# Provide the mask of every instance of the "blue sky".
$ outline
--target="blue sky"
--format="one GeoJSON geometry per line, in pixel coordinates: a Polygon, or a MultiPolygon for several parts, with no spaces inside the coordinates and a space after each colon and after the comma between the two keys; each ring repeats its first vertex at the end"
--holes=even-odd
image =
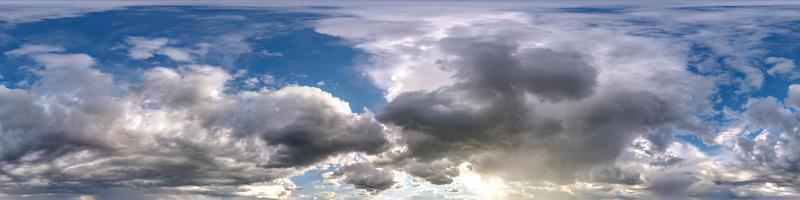
{"type": "Polygon", "coordinates": [[[0,199],[528,199],[657,199],[798,198],[799,155],[795,147],[800,141],[800,70],[795,61],[800,59],[800,13],[795,2],[724,2],[624,3],[611,1],[591,2],[404,2],[384,1],[363,4],[347,1],[325,2],[256,1],[208,2],[116,2],[82,1],[74,4],[39,2],[0,2],[0,61],[0,199]]]}
{"type": "MultiPolygon", "coordinates": [[[[128,60],[124,42],[127,37],[170,38],[179,48],[195,48],[198,44],[219,42],[219,37],[226,37],[236,43],[210,49],[208,55],[198,59],[198,63],[222,66],[232,73],[243,68],[255,76],[269,74],[276,77],[281,84],[294,84],[316,86],[321,81],[326,83],[321,87],[349,101],[353,110],[359,111],[365,108],[377,108],[383,101],[380,90],[371,85],[354,67],[359,58],[365,55],[333,36],[315,33],[309,23],[321,18],[321,14],[290,12],[278,10],[256,10],[215,8],[211,7],[154,6],[141,6],[128,9],[94,13],[73,17],[48,20],[5,26],[4,33],[15,39],[2,44],[2,52],[10,51],[24,44],[44,44],[62,46],[69,52],[80,52],[89,54],[101,61],[98,65],[100,70],[125,76],[129,71],[146,69],[162,65],[176,65],[169,58],[161,57],[145,60],[128,60]],[[273,55],[261,55],[263,51],[277,53],[273,55]]],[[[3,72],[7,85],[11,86],[27,77],[15,68],[6,68],[3,72]]],[[[5,65],[16,66],[30,64],[30,60],[4,57],[2,61],[5,65]]]]}

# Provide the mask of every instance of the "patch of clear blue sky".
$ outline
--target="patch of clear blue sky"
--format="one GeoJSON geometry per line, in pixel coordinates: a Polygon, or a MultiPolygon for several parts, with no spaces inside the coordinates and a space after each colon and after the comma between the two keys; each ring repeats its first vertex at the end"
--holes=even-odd
{"type": "MultiPolygon", "coordinates": [[[[169,38],[176,41],[172,46],[186,48],[197,48],[197,44],[206,43],[213,45],[206,56],[198,59],[198,63],[221,66],[231,73],[244,68],[255,78],[266,73],[285,83],[314,86],[321,81],[326,82],[321,88],[350,103],[351,109],[359,113],[365,106],[376,112],[384,102],[381,90],[375,87],[354,67],[365,54],[345,44],[342,39],[318,33],[313,30],[313,21],[327,16],[315,14],[265,9],[234,9],[203,7],[133,7],[124,9],[91,13],[75,17],[51,19],[28,23],[10,25],[4,23],[0,24],[0,33],[11,39],[0,40],[0,52],[12,50],[24,44],[42,44],[63,46],[68,53],[86,53],[95,58],[98,63],[97,68],[104,72],[114,74],[116,79],[135,82],[137,71],[157,66],[174,67],[180,64],[160,56],[143,60],[128,59],[125,39],[130,36],[169,38]],[[282,56],[265,56],[257,54],[262,50],[278,53],[282,56]]],[[[4,76],[3,84],[13,88],[17,82],[32,78],[21,66],[36,66],[27,58],[10,58],[0,54],[0,74],[4,76]]],[[[230,88],[243,89],[241,80],[231,81],[230,88]]]]}

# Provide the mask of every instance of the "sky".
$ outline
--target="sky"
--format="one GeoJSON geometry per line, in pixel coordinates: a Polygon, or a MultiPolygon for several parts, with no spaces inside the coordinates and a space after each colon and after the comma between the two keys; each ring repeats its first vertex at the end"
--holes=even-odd
{"type": "Polygon", "coordinates": [[[463,1],[176,1],[78,1],[0,1],[0,199],[20,200],[241,199],[795,199],[800,198],[800,70],[800,2],[792,1],[463,1]]]}

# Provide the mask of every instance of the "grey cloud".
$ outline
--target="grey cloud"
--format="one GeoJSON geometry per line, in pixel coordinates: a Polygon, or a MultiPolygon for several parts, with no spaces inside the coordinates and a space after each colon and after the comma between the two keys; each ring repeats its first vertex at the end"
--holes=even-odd
{"type": "Polygon", "coordinates": [[[581,98],[590,94],[595,83],[596,70],[581,61],[575,54],[557,52],[547,49],[525,49],[517,51],[517,47],[500,41],[483,41],[479,38],[446,39],[443,43],[453,54],[461,58],[449,64],[457,69],[457,84],[429,92],[410,92],[401,94],[388,104],[379,118],[383,121],[399,125],[412,134],[430,138],[420,139],[408,138],[422,143],[412,145],[410,149],[420,155],[442,153],[438,148],[473,148],[485,148],[481,145],[469,146],[462,143],[479,142],[486,144],[498,144],[514,142],[513,135],[533,130],[532,126],[537,125],[545,131],[558,131],[561,127],[558,121],[544,119],[532,120],[535,116],[531,107],[524,102],[526,92],[530,92],[550,101],[581,98]],[[412,133],[419,132],[423,135],[412,133]]]}
{"type": "Polygon", "coordinates": [[[615,166],[610,167],[600,167],[593,169],[590,171],[588,179],[593,182],[602,183],[624,184],[631,185],[636,185],[644,183],[639,173],[632,170],[624,170],[620,168],[615,166]]]}
{"type": "Polygon", "coordinates": [[[508,93],[512,90],[521,89],[539,96],[545,100],[556,101],[567,99],[578,99],[586,97],[592,93],[597,81],[597,69],[589,64],[577,52],[561,52],[543,48],[519,48],[511,41],[493,41],[480,38],[447,38],[442,41],[443,49],[461,58],[452,65],[458,65],[458,72],[456,76],[467,87],[472,87],[476,90],[501,93],[508,93]]]}
{"type": "Polygon", "coordinates": [[[388,143],[383,134],[383,125],[374,120],[371,113],[365,113],[357,117],[344,113],[350,111],[346,104],[338,103],[340,100],[316,88],[302,87],[292,87],[275,92],[270,95],[247,95],[243,97],[241,103],[223,106],[230,109],[215,111],[204,123],[209,129],[230,128],[237,137],[256,137],[260,138],[269,145],[277,147],[264,166],[271,167],[288,167],[309,165],[339,153],[359,151],[371,154],[379,153],[388,148],[388,143]]]}
{"type": "Polygon", "coordinates": [[[795,114],[790,110],[785,108],[783,104],[773,97],[765,97],[767,98],[753,99],[749,100],[746,105],[746,111],[744,114],[748,121],[760,127],[770,129],[782,133],[793,133],[795,128],[797,127],[800,120],[800,115],[795,114]]]}
{"type": "Polygon", "coordinates": [[[408,173],[413,176],[421,178],[433,184],[441,185],[445,184],[449,184],[453,182],[453,178],[457,177],[460,174],[457,163],[452,162],[448,160],[437,160],[433,161],[426,162],[414,161],[408,161],[402,166],[402,170],[408,173]]]}
{"type": "MultiPolygon", "coordinates": [[[[359,119],[345,118],[338,114],[319,112],[325,109],[318,109],[305,112],[289,124],[276,130],[266,130],[261,136],[268,144],[279,146],[275,156],[268,165],[272,167],[283,167],[312,164],[332,155],[343,152],[361,151],[371,154],[380,153],[388,147],[388,143],[381,133],[383,129],[382,125],[374,120],[371,115],[365,115],[359,119]]],[[[312,108],[311,103],[307,103],[297,110],[312,108]]],[[[286,99],[293,101],[297,99],[286,99]]]]}
{"type": "Polygon", "coordinates": [[[350,109],[337,98],[316,88],[291,86],[287,88],[264,95],[256,93],[243,94],[238,101],[226,101],[220,104],[215,104],[217,97],[207,95],[221,92],[225,82],[231,77],[220,69],[206,66],[182,67],[183,75],[167,68],[155,68],[145,75],[146,84],[136,89],[147,98],[143,101],[163,102],[162,106],[169,106],[178,109],[189,109],[204,118],[203,125],[209,130],[229,128],[236,137],[259,137],[269,145],[276,146],[275,154],[271,155],[269,163],[263,165],[270,167],[287,167],[308,165],[326,158],[331,155],[343,152],[360,151],[375,153],[382,151],[388,144],[382,133],[383,129],[382,125],[373,119],[372,114],[368,113],[355,117],[344,113],[350,109]],[[211,110],[197,107],[210,105],[216,106],[211,110]]]}
{"type": "Polygon", "coordinates": [[[659,166],[671,166],[679,163],[683,161],[684,159],[679,157],[671,156],[667,156],[662,159],[651,162],[650,165],[659,166]]]}
{"type": "Polygon", "coordinates": [[[394,174],[391,169],[379,169],[371,165],[363,163],[356,164],[341,167],[334,172],[334,176],[345,176],[344,181],[353,185],[359,189],[364,189],[371,192],[379,192],[391,188],[396,183],[394,180],[394,174]]]}
{"type": "MultiPolygon", "coordinates": [[[[800,123],[800,114],[795,110],[790,109],[788,104],[783,104],[773,97],[753,98],[746,103],[746,109],[743,114],[747,123],[753,127],[754,131],[766,131],[761,139],[752,139],[744,137],[738,138],[735,144],[739,154],[737,154],[738,162],[732,164],[737,168],[751,170],[756,174],[747,180],[732,181],[722,180],[717,184],[740,187],[744,188],[767,183],[790,188],[797,188],[800,184],[797,180],[800,175],[800,151],[795,148],[800,142],[800,133],[798,127],[800,123]]],[[[791,102],[787,99],[786,103],[791,102]]],[[[790,85],[790,94],[792,89],[790,85]]]]}
{"type": "Polygon", "coordinates": [[[344,17],[340,18],[335,18],[320,20],[316,26],[316,31],[323,33],[332,32],[341,33],[344,37],[353,38],[365,38],[377,36],[384,37],[394,37],[401,38],[409,35],[424,34],[427,27],[423,24],[415,21],[399,20],[390,22],[364,19],[352,17],[344,17]]]}
{"type": "Polygon", "coordinates": [[[651,179],[647,184],[647,189],[652,192],[659,197],[665,199],[675,199],[688,198],[690,194],[688,194],[688,190],[691,185],[698,181],[692,174],[684,173],[682,174],[664,174],[653,177],[651,179]]]}
{"type": "Polygon", "coordinates": [[[402,127],[404,140],[409,147],[407,157],[427,161],[447,158],[456,163],[473,159],[479,171],[504,174],[513,179],[522,177],[560,182],[570,182],[576,171],[588,169],[593,166],[612,162],[638,132],[651,132],[678,120],[677,106],[648,91],[641,91],[619,88],[611,88],[595,95],[597,70],[577,52],[566,52],[549,49],[516,47],[511,41],[488,37],[484,38],[456,38],[444,39],[442,43],[456,59],[443,61],[444,66],[456,69],[455,84],[430,91],[418,91],[402,93],[392,100],[378,117],[381,121],[402,127]],[[536,108],[543,104],[561,109],[561,113],[549,113],[536,108]]]}
{"type": "Polygon", "coordinates": [[[800,110],[800,84],[794,84],[789,86],[788,91],[789,89],[786,100],[785,98],[785,103],[788,107],[792,107],[796,109],[800,110]]]}

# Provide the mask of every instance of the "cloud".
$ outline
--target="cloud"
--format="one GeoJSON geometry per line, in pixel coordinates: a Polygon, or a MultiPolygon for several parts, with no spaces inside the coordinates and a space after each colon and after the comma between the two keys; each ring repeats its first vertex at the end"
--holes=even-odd
{"type": "Polygon", "coordinates": [[[353,114],[346,103],[326,92],[312,87],[288,86],[275,90],[243,91],[227,94],[225,84],[233,77],[219,67],[203,65],[184,65],[175,69],[160,67],[144,70],[140,84],[115,82],[112,75],[103,73],[93,68],[94,58],[85,54],[66,54],[44,53],[29,56],[44,68],[35,72],[39,79],[28,89],[11,89],[4,86],[0,87],[0,100],[5,103],[0,108],[0,192],[11,194],[77,193],[96,193],[104,188],[129,187],[172,188],[190,186],[200,186],[210,189],[188,191],[211,195],[245,195],[262,196],[266,193],[256,191],[273,186],[258,186],[283,178],[340,153],[356,152],[377,153],[386,148],[387,143],[382,125],[372,118],[371,113],[353,114]],[[235,192],[246,186],[251,192],[235,192]]]}
{"type": "Polygon", "coordinates": [[[444,50],[452,55],[456,55],[459,59],[452,63],[442,64],[447,67],[458,68],[455,77],[462,82],[456,87],[475,87],[465,90],[473,90],[499,93],[502,97],[507,95],[511,98],[515,98],[510,93],[517,89],[522,89],[543,99],[549,101],[572,100],[579,99],[589,96],[593,91],[597,83],[597,69],[586,62],[577,52],[561,52],[546,48],[520,48],[512,41],[490,41],[484,41],[480,38],[447,38],[442,41],[444,50]]]}
{"type": "Polygon", "coordinates": [[[334,176],[344,176],[344,181],[353,185],[359,189],[364,189],[371,192],[377,192],[391,188],[395,184],[394,177],[394,173],[389,169],[379,169],[364,163],[359,163],[357,164],[349,165],[341,167],[334,172],[334,176]]]}
{"type": "Polygon", "coordinates": [[[744,114],[748,121],[760,127],[770,129],[779,133],[787,133],[794,132],[795,127],[797,126],[798,118],[799,117],[790,110],[785,108],[783,104],[773,97],[768,97],[764,98],[749,99],[746,105],[746,111],[744,114]]]}
{"type": "Polygon", "coordinates": [[[457,69],[456,78],[458,82],[454,85],[445,87],[429,92],[420,91],[403,93],[394,98],[384,109],[379,117],[381,121],[400,126],[406,131],[410,154],[425,159],[435,159],[449,153],[471,154],[484,150],[514,146],[516,142],[526,135],[542,135],[555,134],[564,128],[560,121],[537,114],[531,104],[527,103],[526,94],[530,94],[547,101],[582,98],[590,94],[595,84],[596,70],[587,64],[582,62],[578,55],[554,51],[549,49],[519,49],[499,42],[483,41],[478,38],[444,40],[445,45],[459,45],[455,47],[448,47],[459,59],[447,64],[457,69]]]}
{"type": "Polygon", "coordinates": [[[193,58],[192,57],[189,53],[181,49],[175,48],[164,48],[162,54],[164,55],[175,61],[189,61],[193,58]]]}
{"type": "Polygon", "coordinates": [[[268,57],[282,57],[283,55],[283,53],[279,52],[271,52],[265,49],[261,49],[257,54],[261,56],[268,57]]]}
{"type": "Polygon", "coordinates": [[[790,107],[794,107],[796,109],[800,110],[800,85],[796,84],[794,84],[789,86],[788,96],[785,101],[785,104],[790,107]]]}
{"type": "Polygon", "coordinates": [[[133,46],[129,50],[129,57],[133,59],[145,59],[153,57],[155,52],[166,46],[169,41],[167,38],[152,38],[154,39],[139,37],[130,37],[126,39],[126,42],[133,46]]]}
{"type": "Polygon", "coordinates": [[[737,139],[732,150],[732,158],[729,164],[736,170],[747,172],[746,178],[719,181],[719,184],[741,186],[742,194],[749,196],[796,196],[798,183],[794,179],[800,176],[800,165],[797,164],[800,159],[798,150],[792,147],[800,143],[800,137],[798,137],[798,124],[800,124],[800,114],[795,110],[790,109],[790,101],[794,86],[790,86],[790,96],[783,104],[774,97],[750,98],[746,104],[746,109],[743,113],[745,124],[754,127],[752,131],[759,133],[755,138],[743,137],[737,139]]]}
{"type": "Polygon", "coordinates": [[[601,31],[568,31],[533,25],[528,22],[517,20],[518,15],[500,15],[491,20],[463,21],[441,25],[438,19],[416,19],[411,21],[445,35],[428,36],[413,32],[407,37],[390,34],[383,37],[382,32],[351,34],[345,29],[337,29],[334,23],[322,23],[321,31],[342,35],[358,42],[357,46],[376,54],[377,68],[365,68],[373,74],[433,74],[446,78],[442,80],[422,81],[417,75],[408,78],[373,76],[377,84],[388,83],[388,103],[377,117],[380,121],[399,128],[404,152],[393,157],[396,168],[436,184],[450,184],[460,173],[451,170],[463,162],[472,163],[479,172],[517,181],[529,181],[536,184],[546,181],[564,184],[575,182],[579,172],[611,164],[636,136],[645,135],[661,146],[655,150],[662,150],[671,143],[671,131],[677,129],[695,129],[691,115],[709,102],[701,96],[711,95],[712,82],[682,70],[684,66],[674,53],[654,49],[663,44],[643,38],[621,36],[601,31]],[[576,39],[580,35],[592,35],[592,41],[576,39]],[[657,69],[644,69],[639,66],[660,65],[657,69]],[[699,98],[684,99],[688,92],[699,98]],[[405,86],[425,83],[413,89],[405,86]],[[401,62],[390,62],[395,55],[401,62]],[[403,45],[385,46],[396,42],[403,45]]]}
{"type": "Polygon", "coordinates": [[[441,160],[427,161],[429,160],[413,161],[402,161],[406,162],[400,165],[402,170],[407,173],[416,177],[418,177],[433,184],[440,185],[449,184],[453,182],[455,177],[459,176],[460,174],[458,163],[453,162],[446,159],[439,159],[441,160]]]}
{"type": "MultiPolygon", "coordinates": [[[[168,38],[128,37],[129,57],[135,60],[164,56],[182,65],[144,69],[131,83],[93,68],[99,61],[86,54],[66,54],[61,46],[27,45],[4,53],[9,57],[29,57],[35,62],[33,84],[27,89],[0,87],[0,192],[12,194],[73,193],[101,199],[124,193],[134,199],[153,198],[175,199],[217,196],[288,198],[299,188],[285,178],[340,155],[354,153],[361,159],[332,172],[356,188],[371,191],[378,198],[407,193],[438,198],[463,195],[494,195],[498,191],[508,198],[598,199],[765,198],[796,198],[798,172],[797,132],[800,86],[790,85],[785,99],[765,96],[747,97],[769,83],[766,75],[795,80],[793,59],[778,57],[765,57],[764,38],[789,30],[771,26],[797,18],[790,6],[738,7],[757,3],[735,2],[710,2],[675,5],[639,3],[605,13],[583,13],[581,8],[562,9],[565,3],[452,5],[439,2],[417,2],[414,12],[383,2],[355,6],[357,2],[339,2],[336,9],[308,9],[328,14],[314,24],[316,31],[342,38],[367,54],[359,69],[384,91],[387,104],[375,117],[371,112],[353,113],[345,101],[317,88],[282,84],[282,80],[269,76],[247,79],[248,91],[237,91],[225,85],[242,76],[228,73],[238,55],[252,51],[246,39],[260,34],[249,32],[222,35],[215,44],[198,45],[199,50],[179,48],[168,38]],[[695,146],[675,138],[676,134],[697,135],[703,144],[695,146]],[[223,59],[223,67],[187,63],[202,63],[205,57],[223,59]],[[470,184],[488,187],[480,191],[457,188],[470,184]],[[261,88],[258,83],[273,84],[281,87],[261,88]],[[744,102],[741,109],[731,107],[739,101],[744,102]],[[136,192],[124,191],[131,188],[146,188],[136,192]]],[[[17,22],[42,16],[42,6],[30,6],[0,17],[17,22]]],[[[60,11],[53,16],[73,16],[93,9],[60,11]]],[[[256,54],[269,57],[283,54],[263,50],[256,54]]],[[[583,6],[616,5],[620,3],[592,2],[583,6]]],[[[231,6],[256,6],[245,2],[231,2],[231,6]]],[[[120,8],[110,3],[96,9],[120,8]]],[[[786,5],[795,3],[779,2],[770,5],[786,5]]]]}
{"type": "Polygon", "coordinates": [[[178,48],[167,46],[172,42],[166,38],[156,38],[134,37],[128,37],[125,42],[132,46],[128,51],[128,55],[131,59],[138,60],[153,58],[152,57],[157,54],[166,56],[174,61],[187,62],[192,60],[192,55],[186,50],[178,48]]]}
{"type": "Polygon", "coordinates": [[[36,54],[56,52],[60,52],[64,51],[64,48],[59,46],[44,45],[38,44],[40,45],[32,44],[26,44],[19,48],[9,51],[5,52],[4,55],[11,57],[16,57],[28,55],[32,54],[36,54]]]}
{"type": "Polygon", "coordinates": [[[796,68],[793,60],[785,58],[779,57],[769,57],[765,59],[767,64],[774,65],[766,72],[770,75],[784,77],[790,80],[800,79],[800,73],[796,68]]]}
{"type": "Polygon", "coordinates": [[[642,175],[637,171],[632,169],[625,169],[618,166],[613,166],[599,166],[586,171],[583,173],[579,173],[579,179],[585,181],[593,183],[604,184],[638,185],[643,184],[645,180],[642,179],[642,175]]]}

